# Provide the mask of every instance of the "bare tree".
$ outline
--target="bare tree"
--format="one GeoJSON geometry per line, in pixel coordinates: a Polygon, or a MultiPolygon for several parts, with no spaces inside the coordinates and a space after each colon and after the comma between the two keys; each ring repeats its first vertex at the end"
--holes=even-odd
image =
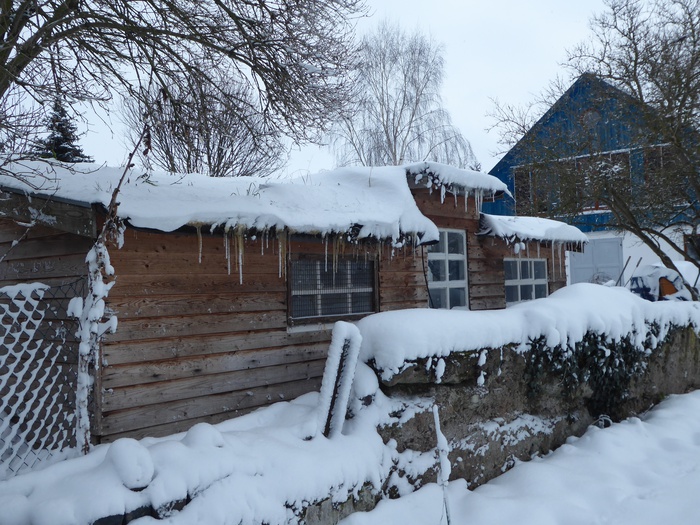
{"type": "Polygon", "coordinates": [[[188,89],[174,86],[167,91],[151,88],[137,99],[127,98],[123,101],[122,116],[132,145],[139,138],[136,132],[146,122],[150,129],[151,147],[147,155],[140,155],[144,164],[151,162],[165,171],[180,173],[200,172],[216,177],[257,175],[266,176],[274,172],[282,166],[285,152],[279,131],[267,125],[263,116],[251,101],[252,94],[242,86],[235,86],[222,89],[225,98],[238,100],[241,107],[248,105],[248,110],[240,116],[229,111],[225,100],[221,100],[205,86],[193,86],[188,89]]]}
{"type": "Polygon", "coordinates": [[[475,167],[477,162],[469,143],[452,124],[449,114],[442,105],[440,94],[444,73],[443,47],[418,31],[407,35],[399,26],[383,21],[374,32],[365,36],[360,47],[358,71],[356,76],[357,90],[353,112],[350,117],[344,118],[334,133],[334,143],[340,164],[384,165],[397,165],[409,161],[432,160],[464,167],[475,167]]]}
{"type": "MultiPolygon", "coordinates": [[[[520,147],[527,150],[529,178],[547,209],[536,206],[530,211],[568,217],[573,221],[587,208],[595,204],[606,208],[613,216],[612,225],[637,235],[668,267],[676,268],[671,259],[661,248],[662,241],[668,243],[675,252],[692,261],[689,253],[699,246],[700,198],[700,0],[606,0],[606,11],[591,20],[591,38],[569,52],[568,65],[576,75],[590,73],[621,90],[620,104],[608,111],[607,122],[582,122],[590,131],[574,135],[564,128],[528,134],[533,144],[521,141],[520,147]],[[626,123],[620,130],[626,137],[625,151],[604,151],[599,132],[605,125],[610,132],[616,122],[626,123]],[[680,230],[691,234],[680,237],[674,233],[680,230]]],[[[522,114],[512,111],[495,115],[501,130],[516,129],[507,117],[513,116],[517,122],[522,114]]],[[[507,133],[503,136],[509,143],[519,134],[507,133]]],[[[582,110],[580,117],[586,119],[586,113],[582,110]]]]}
{"type": "MultiPolygon", "coordinates": [[[[283,129],[300,141],[310,139],[334,119],[334,108],[342,107],[349,90],[348,74],[353,68],[351,39],[353,31],[352,16],[363,14],[362,0],[202,0],[197,2],[149,0],[12,0],[0,4],[0,108],[3,113],[0,135],[15,135],[23,130],[27,114],[53,101],[59,88],[62,99],[68,106],[77,101],[107,103],[116,89],[136,98],[143,93],[142,86],[154,85],[166,91],[186,78],[189,86],[197,85],[216,97],[232,115],[246,115],[251,103],[270,129],[283,129]],[[254,93],[243,102],[235,97],[225,97],[232,87],[254,93]],[[221,78],[227,78],[228,85],[220,85],[221,78]],[[20,98],[25,98],[25,104],[14,104],[20,98]]],[[[10,138],[4,144],[18,140],[10,138]]]]}

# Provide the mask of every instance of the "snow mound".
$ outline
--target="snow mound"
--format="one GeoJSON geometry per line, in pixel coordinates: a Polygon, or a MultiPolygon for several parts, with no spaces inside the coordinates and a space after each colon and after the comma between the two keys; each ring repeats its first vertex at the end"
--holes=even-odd
{"type": "Polygon", "coordinates": [[[193,448],[200,447],[213,447],[220,448],[225,445],[224,437],[215,427],[207,423],[198,423],[189,429],[183,439],[183,444],[193,448]]]}
{"type": "Polygon", "coordinates": [[[153,478],[155,470],[153,461],[149,450],[137,440],[129,438],[122,438],[111,444],[105,457],[105,462],[110,463],[116,471],[123,485],[129,489],[136,490],[142,489],[148,485],[153,478]]]}

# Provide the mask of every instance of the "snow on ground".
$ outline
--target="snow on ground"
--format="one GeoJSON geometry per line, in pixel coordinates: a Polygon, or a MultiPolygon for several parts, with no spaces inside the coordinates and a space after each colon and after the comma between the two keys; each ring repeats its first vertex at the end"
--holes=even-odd
{"type": "MultiPolygon", "coordinates": [[[[463,480],[451,482],[448,489],[448,500],[452,525],[516,524],[521,525],[576,524],[657,525],[664,523],[676,525],[696,525],[699,521],[697,496],[700,492],[700,390],[683,396],[672,396],[641,418],[631,418],[604,430],[592,427],[580,438],[570,438],[567,443],[549,455],[518,464],[508,472],[473,491],[468,491],[463,480]]],[[[443,493],[437,484],[430,484],[401,499],[381,502],[373,512],[357,513],[342,521],[340,525],[436,525],[445,523],[443,493]]]]}
{"type": "MultiPolygon", "coordinates": [[[[100,517],[119,514],[147,505],[158,508],[191,494],[194,498],[183,511],[173,514],[169,520],[152,522],[188,525],[249,524],[282,524],[295,521],[294,510],[307,502],[335,496],[342,501],[368,481],[380,486],[397,455],[393,449],[384,445],[376,430],[377,414],[373,408],[351,422],[346,433],[331,440],[318,436],[308,440],[316,431],[318,393],[311,393],[292,402],[280,403],[215,426],[200,423],[185,433],[162,439],[120,440],[110,445],[99,446],[87,456],[52,465],[41,471],[29,473],[0,483],[0,524],[65,525],[88,524],[100,517]]],[[[153,520],[144,518],[137,523],[144,525],[153,520]]]]}

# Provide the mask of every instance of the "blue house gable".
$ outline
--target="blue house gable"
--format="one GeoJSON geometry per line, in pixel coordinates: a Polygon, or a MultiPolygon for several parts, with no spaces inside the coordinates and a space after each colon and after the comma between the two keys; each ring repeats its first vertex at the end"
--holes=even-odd
{"type": "MultiPolygon", "coordinates": [[[[546,167],[560,166],[593,156],[626,154],[632,179],[643,176],[644,162],[643,146],[653,142],[643,123],[643,115],[638,102],[626,93],[591,74],[583,74],[576,81],[497,164],[489,173],[506,183],[516,200],[506,199],[484,204],[484,212],[505,215],[523,214],[517,200],[534,200],[543,185],[541,178],[548,172],[557,171],[546,167]],[[533,174],[536,166],[540,183],[533,174]],[[516,172],[519,179],[516,185],[516,172]]],[[[577,217],[576,225],[585,231],[604,228],[610,218],[606,212],[593,209],[588,213],[577,217]]],[[[557,199],[557,195],[539,195],[540,205],[534,209],[527,209],[526,213],[546,216],[550,215],[547,203],[557,199]]]]}

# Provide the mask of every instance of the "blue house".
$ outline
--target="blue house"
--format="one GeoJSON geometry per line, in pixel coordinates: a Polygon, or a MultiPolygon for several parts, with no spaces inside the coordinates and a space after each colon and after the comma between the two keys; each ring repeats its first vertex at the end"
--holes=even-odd
{"type": "MultiPolygon", "coordinates": [[[[506,199],[484,204],[484,212],[489,213],[507,215],[531,214],[549,216],[553,210],[551,205],[556,204],[557,195],[542,194],[540,188],[546,186],[552,186],[551,180],[545,181],[541,178],[556,176],[557,171],[595,157],[626,156],[632,179],[643,177],[646,145],[651,143],[643,123],[643,116],[637,101],[621,90],[591,74],[586,73],[580,76],[574,83],[503,158],[493,168],[489,173],[507,184],[516,201],[506,199]]],[[[576,225],[584,231],[591,231],[605,227],[610,216],[603,212],[587,214],[583,217],[576,217],[576,225]]]]}
{"type": "Polygon", "coordinates": [[[584,232],[593,234],[585,252],[572,257],[571,282],[617,280],[622,276],[623,260],[632,259],[630,269],[640,260],[646,264],[656,262],[650,251],[623,249],[623,243],[634,245],[635,236],[615,231],[612,214],[580,190],[588,183],[585,170],[595,170],[604,165],[617,167],[621,177],[629,177],[630,187],[640,187],[647,176],[670,158],[668,147],[662,145],[645,119],[646,108],[630,95],[592,74],[587,73],[580,76],[571,86],[496,165],[489,173],[505,183],[514,197],[484,204],[485,213],[505,215],[530,215],[555,218],[573,224],[584,232]],[[577,211],[564,217],[562,209],[577,211]]]}

